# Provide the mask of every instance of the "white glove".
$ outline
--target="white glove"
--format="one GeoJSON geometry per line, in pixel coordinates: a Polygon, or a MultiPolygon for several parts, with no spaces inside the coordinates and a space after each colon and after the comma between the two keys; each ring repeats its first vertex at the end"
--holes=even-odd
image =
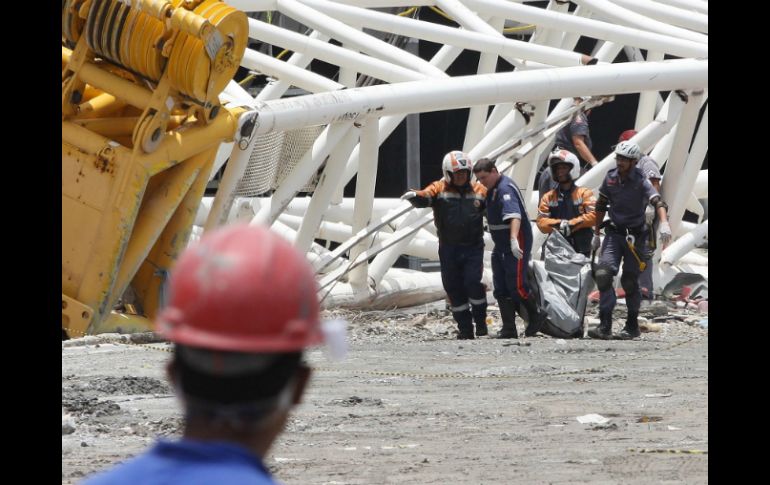
{"type": "Polygon", "coordinates": [[[571,228],[569,224],[569,220],[563,219],[560,223],[559,228],[559,232],[566,238],[570,236],[571,232],[571,228]]]}
{"type": "Polygon", "coordinates": [[[400,198],[402,200],[407,200],[407,201],[416,197],[416,192],[412,190],[410,190],[403,194],[400,198]]]}
{"type": "Polygon", "coordinates": [[[645,221],[648,225],[652,226],[655,216],[655,210],[652,206],[648,205],[645,210],[645,221]]]}
{"type": "Polygon", "coordinates": [[[594,235],[591,244],[592,251],[598,251],[601,245],[601,239],[599,235],[594,235]]]}
{"type": "Polygon", "coordinates": [[[658,230],[660,239],[664,246],[670,242],[672,238],[672,234],[670,226],[668,222],[660,222],[658,230]]]}
{"type": "Polygon", "coordinates": [[[511,248],[513,256],[518,259],[522,259],[523,253],[516,238],[512,238],[511,241],[511,248]]]}

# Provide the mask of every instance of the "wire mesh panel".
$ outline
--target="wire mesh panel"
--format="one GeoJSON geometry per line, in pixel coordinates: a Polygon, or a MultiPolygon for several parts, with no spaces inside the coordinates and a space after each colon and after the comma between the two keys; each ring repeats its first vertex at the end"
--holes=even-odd
{"type": "MultiPolygon", "coordinates": [[[[277,188],[293,170],[302,157],[312,146],[324,127],[320,126],[312,126],[294,130],[266,133],[258,138],[250,155],[249,162],[243,176],[237,186],[235,195],[239,197],[253,197],[266,194],[277,188]]],[[[319,178],[314,176],[305,186],[301,188],[299,192],[313,192],[319,178]]]]}
{"type": "MultiPolygon", "coordinates": [[[[311,126],[295,130],[288,131],[285,138],[281,155],[281,161],[276,179],[273,188],[277,188],[293,171],[295,167],[307,151],[311,149],[313,144],[325,127],[323,126],[311,126]]],[[[301,192],[313,192],[318,182],[317,173],[308,181],[306,185],[299,190],[301,192]]]]}
{"type": "Polygon", "coordinates": [[[235,195],[243,197],[253,197],[265,194],[273,189],[286,132],[269,132],[256,139],[244,174],[236,188],[235,195]]]}

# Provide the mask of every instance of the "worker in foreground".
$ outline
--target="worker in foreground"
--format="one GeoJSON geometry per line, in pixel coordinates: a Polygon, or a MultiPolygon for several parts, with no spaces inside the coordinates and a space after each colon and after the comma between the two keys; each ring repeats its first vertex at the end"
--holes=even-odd
{"type": "Polygon", "coordinates": [[[301,401],[311,370],[302,360],[304,348],[323,342],[314,272],[305,257],[279,236],[260,226],[235,225],[214,231],[186,249],[175,266],[170,281],[170,302],[157,319],[157,330],[175,344],[173,356],[167,368],[168,378],[179,396],[185,415],[183,437],[175,441],[161,440],[145,453],[85,482],[89,485],[108,484],[276,484],[262,461],[284,428],[292,408],[301,401]]]}

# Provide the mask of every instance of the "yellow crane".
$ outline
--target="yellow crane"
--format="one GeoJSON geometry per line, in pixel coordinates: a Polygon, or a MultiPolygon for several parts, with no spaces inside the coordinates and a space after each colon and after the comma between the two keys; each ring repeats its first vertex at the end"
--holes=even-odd
{"type": "Polygon", "coordinates": [[[133,331],[151,328],[150,322],[161,304],[165,278],[178,253],[185,247],[220,143],[236,140],[253,125],[254,110],[221,106],[219,95],[238,69],[248,40],[247,15],[218,0],[62,0],[62,330],[72,337],[108,331],[133,331]],[[132,307],[140,308],[139,315],[112,311],[126,291],[133,295],[132,307]]]}

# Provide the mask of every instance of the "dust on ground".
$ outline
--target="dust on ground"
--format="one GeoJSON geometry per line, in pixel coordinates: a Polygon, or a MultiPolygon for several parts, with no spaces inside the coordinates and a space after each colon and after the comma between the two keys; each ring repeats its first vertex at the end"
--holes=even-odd
{"type": "MultiPolygon", "coordinates": [[[[308,392],[264,462],[278,479],[286,484],[513,484],[708,483],[708,330],[696,324],[703,317],[661,302],[641,312],[653,331],[634,341],[561,340],[545,336],[500,341],[489,337],[458,341],[452,317],[438,304],[401,310],[372,312],[327,312],[327,317],[342,316],[349,321],[350,352],[343,362],[330,362],[320,349],[309,352],[306,359],[315,369],[308,392]],[[593,413],[609,419],[605,422],[581,424],[576,418],[593,413]]],[[[62,484],[77,483],[82,478],[142,452],[158,437],[178,437],[183,423],[175,396],[164,378],[169,345],[154,338],[112,334],[62,342],[62,484]]],[[[489,307],[494,321],[489,334],[499,331],[499,312],[489,307]]],[[[621,328],[624,308],[617,307],[613,330],[621,328]]],[[[517,318],[520,334],[524,324],[517,318]]]]}

